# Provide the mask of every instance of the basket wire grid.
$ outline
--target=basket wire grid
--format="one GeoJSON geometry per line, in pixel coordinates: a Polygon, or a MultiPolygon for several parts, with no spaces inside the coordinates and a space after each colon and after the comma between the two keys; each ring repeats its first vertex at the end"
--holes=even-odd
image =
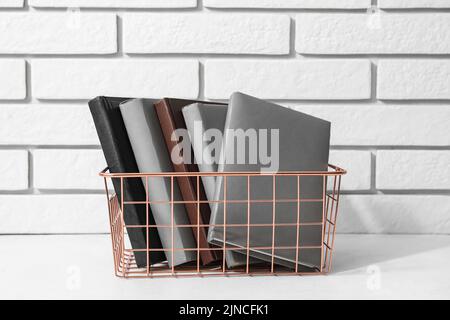
{"type": "Polygon", "coordinates": [[[340,197],[341,179],[347,172],[343,169],[333,165],[329,165],[329,170],[325,172],[318,171],[280,172],[272,174],[264,174],[252,172],[222,173],[129,173],[125,174],[109,173],[108,167],[99,174],[103,178],[108,202],[115,275],[122,278],[153,278],[176,277],[230,276],[311,275],[324,275],[331,272],[335,242],[336,228],[340,197]],[[229,177],[247,177],[247,201],[228,200],[225,192],[223,200],[211,201],[200,199],[200,179],[205,176],[212,177],[223,177],[225,190],[229,177]],[[163,178],[170,179],[171,193],[171,201],[149,201],[149,194],[146,190],[146,198],[141,201],[124,201],[124,179],[144,179],[147,191],[150,178],[163,178]],[[223,228],[224,234],[223,247],[202,248],[198,240],[196,248],[174,248],[174,228],[191,228],[197,231],[197,240],[201,228],[208,228],[213,226],[223,228]],[[179,266],[169,266],[167,262],[150,266],[149,259],[149,253],[155,251],[162,251],[173,256],[177,250],[198,252],[196,262],[179,266]],[[181,177],[196,178],[197,194],[197,201],[175,201],[173,196],[175,179],[181,177]],[[255,200],[250,197],[250,178],[259,176],[271,176],[273,180],[273,198],[265,200],[255,200]],[[204,203],[224,203],[224,224],[200,224],[200,206],[204,203]],[[254,203],[273,203],[273,224],[250,224],[250,208],[254,203]],[[197,209],[197,224],[181,225],[174,225],[174,205],[194,203],[197,209]],[[318,199],[304,198],[300,196],[301,181],[303,177],[318,177],[323,179],[323,188],[322,197],[318,199]],[[292,177],[297,179],[297,199],[276,199],[276,181],[277,177],[292,177]],[[299,245],[300,227],[318,225],[323,227],[321,246],[303,246],[299,245]],[[153,203],[170,205],[171,225],[149,225],[150,210],[148,206],[153,203]],[[146,205],[146,225],[125,225],[123,214],[125,205],[146,205]],[[317,223],[300,223],[301,204],[308,202],[322,202],[322,221],[317,223]],[[247,223],[236,225],[227,224],[226,219],[227,203],[239,203],[247,203],[247,223]],[[155,249],[151,248],[148,241],[150,232],[158,232],[156,228],[169,228],[172,232],[172,248],[155,249]],[[299,258],[302,250],[321,249],[321,262],[320,267],[310,271],[299,270],[299,258]],[[254,227],[267,227],[272,228],[272,245],[267,247],[250,247],[250,230],[254,227]],[[276,223],[276,203],[289,202],[297,204],[296,223],[276,223]],[[297,242],[295,246],[275,246],[275,227],[296,227],[297,242]],[[247,227],[247,246],[237,248],[233,246],[227,246],[226,240],[227,228],[232,227],[247,227]],[[133,249],[127,240],[127,228],[145,228],[147,236],[147,249],[133,249]],[[277,265],[275,261],[275,250],[295,250],[295,267],[290,268],[277,265]],[[233,251],[246,252],[246,264],[242,267],[228,268],[226,261],[226,252],[233,251]],[[255,249],[272,251],[271,261],[261,265],[252,265],[250,250],[255,249]],[[224,258],[219,261],[205,266],[200,263],[200,254],[202,250],[213,250],[221,252],[224,258]],[[147,252],[147,268],[139,268],[134,257],[134,252],[147,252]],[[115,193],[110,191],[109,184],[114,179],[119,179],[121,188],[121,200],[115,193]]]}

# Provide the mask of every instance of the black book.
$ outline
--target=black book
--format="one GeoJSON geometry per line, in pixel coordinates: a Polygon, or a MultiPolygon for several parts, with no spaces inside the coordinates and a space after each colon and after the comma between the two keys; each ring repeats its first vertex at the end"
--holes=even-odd
{"type": "MultiPolygon", "coordinates": [[[[89,106],[96,128],[107,164],[111,173],[135,173],[139,172],[137,164],[121,113],[120,108],[120,104],[128,98],[97,97],[89,102],[89,106]]],[[[146,196],[145,189],[141,179],[135,178],[123,179],[124,201],[146,201],[146,196]]],[[[126,225],[146,225],[147,221],[147,213],[145,205],[132,205],[128,204],[124,206],[124,219],[126,225]]],[[[127,228],[128,234],[133,249],[147,249],[147,233],[146,228],[127,228]]],[[[150,228],[149,237],[149,249],[161,249],[162,245],[156,228],[150,228]]],[[[167,260],[163,251],[156,251],[149,254],[149,260],[152,265],[167,260]]],[[[136,262],[139,268],[143,268],[147,267],[147,254],[144,252],[134,252],[136,262]]],[[[112,179],[114,188],[120,203],[122,196],[120,179],[112,179]]],[[[149,225],[156,225],[152,214],[149,214],[149,225]]]]}

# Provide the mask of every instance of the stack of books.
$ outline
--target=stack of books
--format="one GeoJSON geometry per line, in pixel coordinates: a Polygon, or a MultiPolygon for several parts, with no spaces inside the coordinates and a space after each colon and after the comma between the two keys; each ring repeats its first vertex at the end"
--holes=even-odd
{"type": "Polygon", "coordinates": [[[126,225],[153,226],[127,229],[132,249],[163,249],[149,252],[135,252],[136,264],[141,268],[146,268],[148,260],[152,265],[166,262],[172,267],[196,262],[199,256],[201,265],[209,265],[225,259],[228,268],[236,268],[247,264],[272,263],[289,268],[320,269],[323,232],[323,203],[315,201],[302,203],[300,222],[302,227],[292,225],[298,222],[298,201],[282,201],[288,199],[321,199],[326,182],[322,177],[302,177],[300,186],[297,176],[279,176],[275,178],[272,173],[296,171],[327,171],[329,157],[331,124],[327,121],[240,93],[234,93],[228,103],[220,103],[169,98],[159,99],[140,99],[100,97],[88,102],[110,173],[133,173],[210,172],[219,174],[198,177],[179,177],[175,179],[156,177],[113,179],[113,186],[119,199],[135,203],[125,205],[123,215],[126,225]],[[261,172],[260,175],[224,177],[221,173],[261,172]],[[300,255],[293,247],[304,247],[300,255]],[[225,248],[225,257],[217,248],[225,248]],[[150,204],[138,204],[148,199],[150,204]]]}

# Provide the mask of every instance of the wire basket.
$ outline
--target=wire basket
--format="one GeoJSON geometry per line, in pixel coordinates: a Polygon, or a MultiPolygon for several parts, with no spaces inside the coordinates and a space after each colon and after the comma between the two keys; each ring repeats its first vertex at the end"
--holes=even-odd
{"type": "MultiPolygon", "coordinates": [[[[149,278],[226,276],[315,275],[324,275],[331,272],[332,266],[342,176],[346,174],[345,170],[333,165],[329,165],[329,170],[325,172],[318,171],[284,172],[279,172],[275,174],[266,174],[249,172],[229,173],[130,173],[125,174],[109,173],[108,167],[99,174],[104,180],[108,204],[114,262],[115,276],[123,278],[149,278]],[[156,249],[150,248],[147,241],[147,248],[139,249],[133,249],[127,237],[127,229],[132,228],[145,228],[148,234],[152,232],[158,232],[157,228],[169,228],[173,232],[174,228],[192,228],[194,233],[202,228],[222,226],[225,238],[229,228],[238,226],[227,224],[226,217],[222,225],[203,224],[199,222],[195,225],[174,225],[173,209],[174,205],[184,205],[193,202],[177,201],[173,198],[173,190],[176,179],[189,178],[196,180],[197,186],[201,185],[201,178],[206,177],[222,177],[225,185],[228,179],[236,177],[247,178],[247,199],[240,202],[245,203],[247,210],[241,214],[248,216],[247,223],[238,227],[247,228],[247,239],[249,239],[251,229],[261,227],[272,228],[274,232],[277,227],[291,227],[297,229],[295,246],[277,246],[273,237],[272,246],[253,248],[247,240],[247,245],[242,247],[229,246],[225,240],[222,246],[206,248],[202,247],[197,239],[197,248],[174,248],[174,241],[171,248],[156,249]],[[147,223],[143,225],[126,225],[123,213],[126,206],[137,202],[124,201],[123,188],[125,179],[142,179],[146,182],[147,188],[152,178],[169,179],[172,192],[170,201],[164,202],[172,209],[167,211],[171,216],[172,225],[152,225],[148,224],[150,212],[147,208],[147,223]],[[170,266],[167,262],[153,265],[147,264],[147,268],[138,268],[135,258],[135,252],[146,252],[148,257],[151,252],[160,251],[173,256],[175,251],[195,251],[197,255],[197,261],[179,266],[170,266]],[[273,198],[264,200],[251,198],[250,181],[259,177],[271,177],[273,181],[273,198]],[[267,203],[273,206],[273,223],[267,224],[252,224],[250,220],[250,208],[259,203],[267,203]],[[316,177],[323,180],[323,191],[321,198],[303,198],[300,191],[302,182],[306,177],[316,177]],[[297,187],[295,199],[276,199],[276,181],[282,177],[289,177],[296,180],[297,187]],[[322,239],[321,245],[311,246],[302,246],[299,242],[300,231],[303,226],[320,226],[322,239]],[[275,218],[277,214],[276,205],[283,202],[296,204],[295,223],[277,223],[275,218]],[[302,206],[306,203],[320,203],[322,216],[320,222],[301,222],[302,206]],[[304,250],[320,250],[320,266],[305,270],[299,261],[304,250]],[[288,267],[277,264],[274,258],[274,250],[295,250],[295,267],[288,267]],[[234,268],[228,268],[226,258],[227,252],[235,250],[246,256],[246,263],[242,266],[234,268]],[[272,253],[272,258],[262,263],[252,263],[250,251],[254,249],[265,250],[272,253]],[[220,254],[221,258],[213,263],[206,265],[200,263],[201,250],[212,250],[220,254]],[[120,182],[122,193],[121,199],[110,189],[111,183],[115,178],[120,182]]],[[[226,198],[226,191],[224,197],[218,201],[209,201],[198,196],[194,204],[199,208],[201,204],[214,202],[223,204],[226,209],[227,204],[238,202],[226,198]]],[[[152,203],[147,190],[146,198],[138,203],[147,207],[152,203]]]]}

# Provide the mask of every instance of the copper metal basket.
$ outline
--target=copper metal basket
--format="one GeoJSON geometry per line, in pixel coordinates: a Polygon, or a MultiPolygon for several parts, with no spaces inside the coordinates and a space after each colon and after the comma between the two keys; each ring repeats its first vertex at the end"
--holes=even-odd
{"type": "MultiPolygon", "coordinates": [[[[119,201],[117,196],[110,191],[109,184],[114,179],[119,179],[123,190],[124,179],[144,178],[147,182],[153,177],[170,179],[173,191],[174,180],[179,177],[195,177],[198,187],[202,176],[223,177],[225,186],[229,177],[245,177],[249,179],[253,177],[262,176],[261,172],[255,173],[246,172],[234,173],[178,173],[112,174],[107,168],[99,174],[104,179],[109,211],[115,273],[117,277],[128,278],[194,277],[213,276],[304,275],[323,275],[331,272],[336,230],[336,223],[339,206],[341,179],[348,172],[336,166],[329,165],[329,172],[281,172],[274,174],[264,174],[265,178],[272,175],[274,183],[278,177],[293,177],[297,179],[297,199],[271,199],[264,202],[273,203],[274,224],[263,226],[275,228],[282,225],[275,223],[276,203],[289,201],[297,203],[297,223],[288,225],[297,227],[297,238],[302,225],[323,225],[323,236],[322,247],[305,247],[298,245],[294,247],[276,247],[274,241],[271,247],[257,249],[273,250],[296,250],[297,263],[295,268],[282,267],[275,264],[273,260],[264,265],[254,266],[250,264],[249,249],[255,249],[248,246],[242,249],[247,251],[247,263],[245,267],[228,269],[225,259],[206,266],[200,265],[200,256],[201,250],[218,250],[222,252],[224,257],[227,250],[236,250],[227,246],[210,249],[201,248],[197,241],[197,249],[179,249],[175,248],[151,249],[147,244],[147,249],[133,250],[127,239],[127,227],[134,227],[146,228],[147,232],[158,232],[154,225],[129,226],[125,224],[122,212],[128,201],[119,201]],[[166,263],[139,268],[135,263],[134,252],[138,251],[142,252],[163,251],[170,254],[177,250],[189,250],[197,252],[197,262],[181,266],[171,267],[166,263]],[[318,199],[308,199],[300,197],[300,187],[302,177],[321,177],[324,182],[322,197],[318,199]],[[298,258],[302,250],[321,249],[322,266],[310,272],[298,269],[298,258]],[[305,202],[321,202],[323,209],[323,217],[321,223],[300,223],[301,205],[305,202]]],[[[179,227],[207,228],[212,225],[191,225],[187,226],[175,225],[171,225],[158,227],[174,228],[179,227]]],[[[182,204],[187,202],[172,200],[165,203],[171,206],[171,218],[173,223],[173,204],[182,204]]],[[[249,191],[246,203],[249,211],[252,204],[263,201],[250,199],[249,191]]],[[[210,203],[215,201],[205,201],[197,199],[196,204],[198,208],[201,203],[210,203]]],[[[247,224],[239,226],[248,228],[254,227],[249,220],[247,224]]],[[[147,199],[143,199],[142,204],[150,204],[148,192],[147,199]]],[[[227,223],[220,226],[226,235],[227,223]]],[[[226,197],[219,202],[226,204],[230,201],[226,197]]],[[[276,193],[276,183],[272,192],[276,193]]],[[[149,214],[147,209],[147,219],[149,214]]]]}

